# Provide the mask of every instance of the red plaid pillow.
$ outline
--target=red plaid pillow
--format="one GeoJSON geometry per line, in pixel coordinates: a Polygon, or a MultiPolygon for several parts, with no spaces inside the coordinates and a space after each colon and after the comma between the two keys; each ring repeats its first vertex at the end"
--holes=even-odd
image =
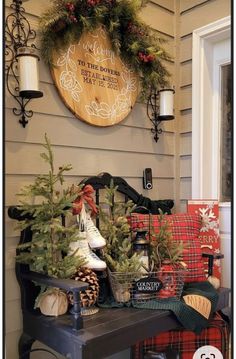
{"type": "MultiPolygon", "coordinates": [[[[183,261],[187,264],[188,273],[184,282],[205,281],[206,279],[202,255],[201,245],[200,241],[198,237],[200,231],[201,225],[201,217],[197,214],[191,214],[181,213],[179,214],[166,215],[165,219],[166,218],[170,224],[173,240],[178,241],[182,241],[184,245],[183,261]]],[[[132,213],[131,215],[130,222],[132,230],[135,231],[139,228],[149,231],[152,227],[154,233],[158,233],[160,225],[158,215],[150,215],[146,214],[132,213]]]]}
{"type": "Polygon", "coordinates": [[[133,359],[139,359],[143,358],[144,354],[149,350],[156,352],[164,352],[169,347],[170,347],[176,350],[180,353],[182,359],[192,359],[195,352],[199,347],[206,345],[211,345],[216,347],[222,352],[223,358],[228,358],[229,340],[229,329],[228,325],[221,317],[218,313],[216,313],[206,329],[205,329],[198,335],[191,331],[183,329],[174,330],[158,334],[157,336],[147,339],[141,342],[136,343],[133,349],[133,359]]]}

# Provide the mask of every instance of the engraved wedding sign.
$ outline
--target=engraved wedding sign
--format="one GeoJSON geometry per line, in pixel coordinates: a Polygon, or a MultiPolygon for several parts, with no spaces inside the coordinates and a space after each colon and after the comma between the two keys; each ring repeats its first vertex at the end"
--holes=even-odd
{"type": "Polygon", "coordinates": [[[78,42],[69,45],[67,49],[53,54],[53,65],[51,69],[54,81],[57,89],[65,104],[76,117],[92,125],[99,126],[110,126],[119,123],[130,113],[138,95],[139,85],[138,76],[122,62],[120,58],[112,49],[108,36],[102,27],[91,33],[84,33],[78,42]]]}

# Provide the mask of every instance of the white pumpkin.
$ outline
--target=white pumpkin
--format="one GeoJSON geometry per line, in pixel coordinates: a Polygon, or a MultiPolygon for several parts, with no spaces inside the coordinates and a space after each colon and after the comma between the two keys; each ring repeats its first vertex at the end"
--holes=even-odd
{"type": "Polygon", "coordinates": [[[66,313],[68,309],[68,302],[67,295],[59,289],[55,288],[50,288],[45,291],[40,297],[38,301],[37,307],[39,307],[42,314],[50,316],[56,316],[61,315],[66,313]]]}
{"type": "Polygon", "coordinates": [[[130,298],[130,291],[128,287],[127,289],[127,285],[123,285],[123,284],[116,283],[116,285],[114,289],[113,290],[113,294],[115,298],[116,301],[119,302],[124,303],[129,302],[130,298]]]}

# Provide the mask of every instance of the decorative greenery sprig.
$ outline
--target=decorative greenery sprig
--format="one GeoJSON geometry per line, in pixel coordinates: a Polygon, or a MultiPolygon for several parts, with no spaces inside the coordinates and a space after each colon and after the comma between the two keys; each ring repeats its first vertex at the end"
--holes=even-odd
{"type": "Polygon", "coordinates": [[[182,261],[183,243],[178,241],[174,241],[172,237],[171,226],[170,222],[168,220],[166,215],[160,210],[160,214],[158,217],[159,225],[159,229],[158,233],[154,233],[153,230],[151,234],[152,240],[150,244],[151,246],[151,259],[153,262],[155,269],[161,266],[163,261],[168,260],[173,264],[182,261]]]}
{"type": "Polygon", "coordinates": [[[104,26],[110,38],[113,50],[120,55],[122,60],[132,69],[136,72],[140,79],[142,87],[142,95],[145,96],[150,91],[150,87],[159,89],[168,83],[167,79],[169,74],[163,64],[163,60],[170,60],[170,57],[164,49],[162,45],[164,41],[152,31],[150,27],[139,18],[138,12],[148,1],[132,0],[54,0],[51,8],[42,15],[40,23],[42,57],[47,64],[52,65],[52,59],[53,51],[57,51],[65,48],[71,43],[78,42],[81,36],[84,32],[91,32],[99,26],[104,26]]]}
{"type": "Polygon", "coordinates": [[[21,230],[31,227],[32,233],[32,241],[22,244],[18,246],[18,254],[16,258],[17,261],[30,265],[31,270],[54,277],[63,278],[70,278],[76,271],[78,267],[84,264],[84,260],[78,256],[68,255],[70,241],[78,240],[78,228],[74,225],[67,227],[62,225],[62,216],[67,217],[72,215],[71,209],[74,201],[78,194],[81,188],[70,187],[59,191],[58,187],[64,183],[64,173],[72,169],[71,165],[65,165],[61,166],[56,174],[54,171],[54,159],[49,139],[45,133],[45,139],[46,143],[43,145],[46,150],[41,156],[44,161],[49,164],[49,170],[48,174],[37,176],[33,184],[25,186],[18,195],[23,199],[19,201],[21,205],[22,215],[27,215],[26,219],[19,222],[17,227],[21,230]],[[37,201],[39,204],[33,204],[37,201]]]}
{"type": "Polygon", "coordinates": [[[131,236],[131,229],[127,219],[134,207],[133,201],[123,202],[115,202],[115,196],[117,192],[117,187],[111,181],[110,187],[106,187],[105,200],[104,199],[105,205],[100,207],[99,214],[101,222],[100,227],[100,231],[106,240],[107,244],[104,250],[105,251],[104,255],[108,265],[112,272],[113,271],[123,273],[138,272],[141,268],[142,264],[140,260],[140,256],[132,253],[131,236]]]}

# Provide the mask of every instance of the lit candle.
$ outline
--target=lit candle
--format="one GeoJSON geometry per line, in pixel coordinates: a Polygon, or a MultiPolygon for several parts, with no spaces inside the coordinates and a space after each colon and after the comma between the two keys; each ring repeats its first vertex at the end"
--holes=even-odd
{"type": "Polygon", "coordinates": [[[174,119],[173,108],[173,98],[174,90],[172,89],[164,89],[159,91],[160,101],[160,112],[159,117],[162,117],[162,120],[170,120],[174,119]]]}
{"type": "Polygon", "coordinates": [[[17,56],[19,76],[19,93],[22,98],[35,98],[42,97],[43,93],[39,89],[39,80],[38,65],[39,57],[35,48],[27,47],[22,47],[18,49],[17,56]]]}

